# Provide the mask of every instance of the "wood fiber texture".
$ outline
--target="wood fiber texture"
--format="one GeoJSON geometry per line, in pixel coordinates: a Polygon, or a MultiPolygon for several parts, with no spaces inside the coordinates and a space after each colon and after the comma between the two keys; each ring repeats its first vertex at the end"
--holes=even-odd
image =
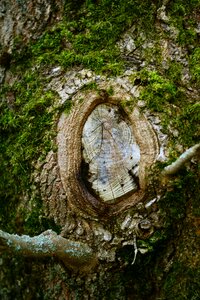
{"type": "Polygon", "coordinates": [[[101,200],[110,203],[114,202],[118,198],[123,196],[138,189],[137,176],[138,178],[138,166],[140,158],[140,151],[139,147],[136,143],[131,127],[129,123],[122,114],[116,105],[100,104],[91,112],[83,128],[82,142],[83,148],[83,157],[88,167],[87,178],[83,178],[84,180],[88,180],[94,193],[99,196],[101,200]]]}
{"type": "MultiPolygon", "coordinates": [[[[100,95],[95,91],[82,91],[76,94],[72,99],[72,108],[69,114],[64,112],[60,117],[58,124],[57,144],[58,148],[57,159],[60,175],[64,190],[66,194],[68,208],[90,218],[95,218],[100,216],[105,218],[117,214],[121,211],[133,206],[145,198],[148,172],[155,161],[159,151],[159,146],[156,135],[151,125],[145,117],[135,105],[131,108],[122,104],[131,101],[130,95],[117,85],[113,85],[114,93],[115,96],[104,96],[100,95]],[[90,140],[88,141],[84,131],[91,127],[91,131],[95,130],[90,123],[92,118],[97,118],[97,127],[94,141],[90,140]],[[109,194],[102,190],[103,186],[103,181],[106,181],[106,185],[109,189],[109,194]],[[105,115],[97,116],[104,110],[105,115]],[[112,168],[108,165],[113,161],[112,168]],[[102,140],[106,141],[100,147],[102,140]],[[110,113],[112,118],[107,118],[110,113]],[[104,164],[109,168],[109,173],[104,164]],[[95,160],[90,163],[94,156],[95,160]],[[97,176],[99,183],[95,180],[97,176]],[[102,149],[98,155],[99,149],[102,149]]],[[[98,88],[105,91],[109,86],[102,83],[98,88]]]]}

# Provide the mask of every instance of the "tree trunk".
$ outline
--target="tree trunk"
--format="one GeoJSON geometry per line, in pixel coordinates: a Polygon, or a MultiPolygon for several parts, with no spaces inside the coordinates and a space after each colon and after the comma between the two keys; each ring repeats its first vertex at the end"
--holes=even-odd
{"type": "Polygon", "coordinates": [[[200,55],[198,45],[199,31],[198,27],[199,3],[161,1],[157,3],[136,0],[127,2],[121,1],[59,1],[55,4],[50,0],[35,1],[3,1],[0,5],[0,78],[1,90],[0,113],[0,278],[0,299],[9,299],[151,299],[189,299],[198,300],[200,292],[199,277],[199,248],[200,222],[199,199],[199,104],[196,100],[199,95],[199,67],[200,55]]]}

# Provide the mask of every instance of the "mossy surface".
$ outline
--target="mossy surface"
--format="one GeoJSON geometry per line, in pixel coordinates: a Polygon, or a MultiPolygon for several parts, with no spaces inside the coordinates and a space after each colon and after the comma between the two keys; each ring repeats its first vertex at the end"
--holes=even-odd
{"type": "MultiPolygon", "coordinates": [[[[1,213],[0,217],[1,223],[1,228],[7,230],[15,230],[20,228],[18,221],[23,223],[20,216],[15,216],[17,206],[26,193],[26,197],[31,197],[33,187],[31,183],[31,174],[34,169],[34,165],[38,159],[43,160],[50,149],[54,148],[53,142],[53,131],[56,109],[51,108],[57,96],[54,92],[48,91],[44,92],[43,87],[43,83],[40,79],[40,75],[30,70],[26,70],[12,86],[4,85],[1,91],[2,103],[1,101],[0,125],[0,150],[1,162],[0,166],[1,172],[0,190],[1,196],[1,213]]],[[[35,202],[38,203],[38,197],[36,197],[35,202]]],[[[35,208],[39,206],[36,203],[35,208]]]]}
{"type": "Polygon", "coordinates": [[[122,72],[124,63],[120,56],[120,52],[116,44],[120,35],[134,24],[137,23],[138,32],[141,29],[146,31],[150,34],[153,30],[156,11],[156,7],[151,1],[147,0],[142,2],[137,0],[133,1],[100,1],[99,2],[87,1],[79,3],[68,3],[65,7],[65,14],[63,21],[43,34],[39,40],[32,45],[25,47],[23,51],[19,48],[20,38],[16,39],[15,48],[15,58],[17,62],[21,60],[21,52],[35,64],[45,67],[52,65],[58,64],[64,67],[65,69],[76,65],[80,65],[102,73],[106,73],[112,75],[116,75],[122,72]]]}
{"type": "Polygon", "coordinates": [[[174,0],[176,1],[172,1],[167,4],[167,10],[171,17],[171,21],[176,28],[177,28],[179,32],[178,33],[177,40],[180,45],[189,46],[197,46],[198,44],[198,37],[197,33],[195,29],[197,26],[197,22],[196,16],[199,12],[200,4],[199,0],[193,0],[189,2],[188,1],[174,0]]]}
{"type": "Polygon", "coordinates": [[[142,254],[139,251],[135,264],[131,265],[134,255],[134,246],[125,246],[118,252],[118,256],[128,265],[121,274],[121,279],[126,287],[127,299],[160,299],[164,300],[177,299],[198,299],[200,290],[199,278],[199,221],[200,211],[196,209],[199,196],[194,192],[198,190],[199,177],[198,168],[195,173],[191,173],[183,172],[178,179],[173,179],[165,195],[159,202],[159,207],[161,211],[163,226],[159,229],[149,238],[145,240],[138,240],[137,243],[138,248],[146,249],[148,253],[142,254]],[[189,185],[192,189],[187,189],[189,185]]]}
{"type": "Polygon", "coordinates": [[[163,130],[170,138],[170,142],[169,146],[174,149],[171,153],[172,157],[181,153],[178,152],[176,155],[175,150],[178,144],[186,148],[198,143],[200,134],[199,118],[200,114],[200,107],[196,97],[191,97],[187,92],[187,87],[182,86],[179,82],[180,78],[180,72],[181,66],[173,62],[165,74],[154,71],[150,71],[145,68],[131,76],[133,81],[138,80],[142,89],[139,99],[145,101],[145,104],[148,109],[159,116],[163,130]]]}
{"type": "MultiPolygon", "coordinates": [[[[85,67],[108,76],[121,74],[129,65],[120,54],[117,43],[124,32],[135,25],[136,39],[136,46],[142,45],[140,33],[144,32],[148,38],[156,41],[154,49],[146,49],[144,59],[147,63],[147,67],[140,69],[133,77],[133,83],[141,85],[143,89],[140,96],[152,113],[159,115],[164,131],[169,136],[170,161],[175,160],[180,153],[178,145],[185,149],[199,141],[199,125],[200,107],[196,97],[187,91],[198,87],[200,76],[200,53],[198,45],[198,36],[195,30],[198,11],[200,4],[199,0],[186,1],[169,1],[166,7],[166,11],[170,18],[168,23],[179,30],[176,39],[177,45],[186,49],[191,79],[184,85],[182,81],[183,64],[175,59],[169,60],[167,69],[162,67],[160,39],[171,39],[170,35],[158,30],[156,18],[157,9],[162,5],[162,1],[139,1],[107,0],[87,1],[67,1],[63,20],[53,27],[47,29],[37,41],[25,46],[20,37],[16,37],[14,50],[7,66],[15,79],[12,83],[8,81],[1,89],[0,122],[0,228],[11,232],[35,235],[49,228],[60,231],[53,221],[45,218],[41,198],[35,191],[37,187],[33,184],[31,174],[38,159],[42,162],[49,150],[55,147],[53,142],[57,117],[60,108],[55,105],[58,96],[53,92],[44,89],[48,82],[45,72],[59,64],[64,72],[75,66],[85,67]],[[157,72],[148,68],[153,57],[157,72]],[[22,204],[27,196],[29,205],[22,204]],[[178,135],[173,135],[176,128],[178,135]]],[[[159,204],[165,225],[150,238],[144,241],[138,241],[138,247],[148,248],[148,254],[138,255],[135,265],[131,265],[134,255],[134,248],[129,246],[119,251],[118,257],[128,264],[127,269],[113,271],[113,280],[107,285],[112,276],[108,275],[92,283],[99,293],[95,299],[116,299],[118,294],[120,299],[163,299],[190,299],[197,300],[200,294],[199,277],[199,264],[196,256],[200,231],[200,222],[198,176],[200,171],[193,161],[189,170],[185,168],[177,178],[172,178],[171,182],[162,192],[162,198],[159,204]]],[[[79,285],[64,272],[60,275],[60,269],[55,271],[59,284],[50,279],[51,273],[49,268],[49,284],[40,280],[46,266],[15,257],[10,260],[10,255],[4,255],[3,260],[7,268],[2,268],[2,280],[0,288],[0,296],[5,299],[57,299],[63,286],[67,286],[76,299],[82,299],[83,285],[79,285]]],[[[70,110],[70,101],[62,109],[70,110]]],[[[107,92],[112,95],[112,88],[107,92]]],[[[93,85],[86,88],[97,88],[93,85]]]]}
{"type": "MultiPolygon", "coordinates": [[[[74,66],[83,66],[108,75],[116,75],[124,70],[124,63],[116,43],[123,32],[134,24],[137,19],[138,28],[152,32],[156,7],[150,0],[142,2],[138,1],[99,1],[98,3],[90,1],[75,2],[66,4],[63,20],[53,27],[47,29],[37,41],[24,45],[21,36],[16,36],[10,66],[10,71],[15,79],[12,83],[5,84],[1,91],[1,114],[0,118],[1,126],[1,171],[2,175],[1,186],[1,215],[7,217],[1,217],[1,225],[3,229],[15,231],[15,211],[14,207],[18,206],[20,197],[24,198],[22,193],[30,189],[30,175],[33,169],[33,165],[40,157],[41,161],[47,152],[54,147],[52,143],[53,137],[52,129],[55,124],[56,109],[51,108],[57,96],[54,92],[43,90],[48,81],[44,74],[53,66],[60,65],[65,71],[74,66]]],[[[20,228],[17,223],[16,227],[20,228]]]]}

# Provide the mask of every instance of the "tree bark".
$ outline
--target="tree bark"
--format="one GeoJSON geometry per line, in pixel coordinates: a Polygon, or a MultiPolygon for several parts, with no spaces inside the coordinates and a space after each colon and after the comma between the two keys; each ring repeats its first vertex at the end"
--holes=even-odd
{"type": "Polygon", "coordinates": [[[183,168],[186,163],[192,159],[192,158],[200,153],[200,144],[197,144],[192,147],[191,147],[182,154],[181,155],[177,160],[170,165],[164,168],[162,175],[167,176],[169,176],[177,174],[180,170],[182,168],[183,168]]]}
{"type": "MultiPolygon", "coordinates": [[[[10,234],[1,230],[0,231],[0,250],[11,250],[21,255],[25,256],[29,256],[38,258],[47,257],[56,257],[64,262],[65,265],[74,269],[80,268],[84,271],[84,266],[87,266],[86,269],[90,269],[92,267],[96,264],[97,260],[96,256],[91,248],[87,245],[83,243],[66,239],[56,234],[53,230],[48,230],[37,236],[32,237],[25,235],[20,236],[15,234],[10,234]]],[[[182,167],[192,158],[199,153],[200,145],[199,143],[187,150],[174,162],[170,165],[164,168],[162,175],[165,176],[169,176],[177,174],[182,167]]],[[[134,262],[137,252],[137,246],[135,246],[136,251],[135,253],[134,262]]]]}
{"type": "Polygon", "coordinates": [[[97,260],[95,255],[90,247],[83,243],[74,241],[68,240],[58,235],[54,232],[52,230],[48,230],[37,236],[31,237],[27,235],[23,235],[21,236],[7,233],[1,230],[0,231],[0,250],[12,250],[20,255],[38,258],[49,257],[56,257],[61,260],[62,260],[65,265],[73,269],[81,269],[82,271],[85,269],[89,269],[95,265],[97,260]]]}
{"type": "MultiPolygon", "coordinates": [[[[200,233],[199,180],[197,164],[193,164],[176,178],[169,177],[177,174],[192,158],[199,154],[200,144],[191,147],[172,163],[159,172],[159,184],[157,176],[146,176],[146,170],[150,170],[160,153],[160,158],[165,160],[170,146],[176,138],[176,145],[184,147],[197,143],[197,128],[199,105],[196,101],[199,94],[199,50],[197,46],[199,7],[196,1],[151,1],[119,1],[117,5],[112,1],[54,1],[50,0],[2,1],[0,3],[0,83],[2,87],[0,103],[0,227],[27,234],[22,236],[0,231],[0,300],[54,299],[89,299],[144,300],[199,299],[200,289],[199,239],[200,233]],[[128,170],[138,186],[137,191],[112,203],[104,203],[90,192],[90,185],[85,185],[85,175],[80,172],[82,168],[82,128],[95,107],[101,103],[103,98],[110,104],[116,104],[127,116],[139,147],[142,160],[139,165],[139,181],[133,169],[128,170]],[[48,228],[61,230],[60,236],[48,228]],[[93,92],[98,95],[93,102],[93,92]]],[[[120,172],[116,171],[114,180],[118,180],[120,172]]],[[[119,141],[120,149],[123,138],[119,141]]]]}

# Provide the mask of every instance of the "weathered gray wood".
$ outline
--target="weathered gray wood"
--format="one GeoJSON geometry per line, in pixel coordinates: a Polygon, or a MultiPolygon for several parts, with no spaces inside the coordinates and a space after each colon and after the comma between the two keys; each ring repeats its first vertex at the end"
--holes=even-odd
{"type": "Polygon", "coordinates": [[[166,176],[170,176],[175,174],[178,173],[181,168],[189,161],[195,156],[199,154],[200,154],[200,143],[193,146],[188,149],[183,153],[180,156],[177,160],[168,166],[163,169],[162,175],[166,176]]]}
{"type": "MultiPolygon", "coordinates": [[[[81,91],[72,98],[72,108],[69,114],[63,113],[58,123],[58,133],[57,138],[58,150],[57,157],[61,182],[67,198],[66,203],[80,214],[84,214],[88,218],[96,218],[100,215],[112,216],[132,206],[141,201],[145,198],[147,184],[148,174],[159,153],[159,146],[157,136],[148,120],[136,106],[131,106],[125,105],[122,110],[121,105],[129,103],[131,99],[129,94],[125,92],[122,88],[112,83],[114,91],[113,96],[107,97],[100,95],[95,91],[81,91]],[[139,167],[129,170],[129,174],[140,188],[136,188],[128,193],[116,198],[106,201],[101,197],[97,197],[96,193],[88,179],[90,171],[89,164],[85,161],[86,164],[84,168],[83,143],[83,129],[89,117],[98,106],[103,104],[110,107],[114,107],[119,109],[118,115],[121,116],[120,120],[124,121],[130,128],[140,152],[139,167]],[[62,158],[65,154],[65,159],[62,158]]],[[[62,214],[63,220],[66,218],[65,210],[59,208],[57,197],[52,197],[52,203],[47,199],[49,210],[55,215],[56,221],[62,214]]],[[[100,90],[107,90],[110,86],[110,82],[99,85],[100,90]]],[[[118,171],[120,166],[113,171],[114,176],[118,175],[118,171]]],[[[124,135],[128,137],[129,135],[123,133],[121,141],[124,145],[124,135]]],[[[126,174],[129,180],[131,178],[126,174]]]]}
{"type": "Polygon", "coordinates": [[[82,140],[83,150],[83,158],[89,166],[88,178],[84,178],[84,180],[88,180],[96,194],[105,202],[112,202],[116,199],[130,192],[138,189],[137,180],[139,167],[138,166],[140,159],[140,151],[139,147],[136,143],[130,124],[120,112],[118,107],[115,105],[99,104],[92,112],[89,116],[83,128],[82,140]]]}

